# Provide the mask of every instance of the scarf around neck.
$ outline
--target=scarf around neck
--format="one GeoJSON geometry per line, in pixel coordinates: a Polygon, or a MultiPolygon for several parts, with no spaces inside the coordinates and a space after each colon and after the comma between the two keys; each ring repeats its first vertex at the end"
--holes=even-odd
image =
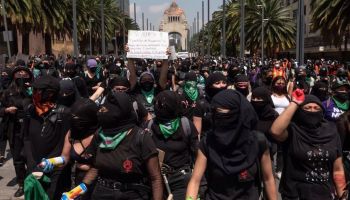
{"type": "Polygon", "coordinates": [[[180,125],[180,118],[176,118],[176,119],[170,121],[170,122],[163,124],[159,124],[159,127],[161,132],[166,139],[168,138],[177,131],[180,125]]]}
{"type": "Polygon", "coordinates": [[[154,98],[154,87],[153,89],[147,92],[148,91],[141,90],[141,91],[143,95],[146,99],[146,100],[148,103],[152,103],[154,98]]]}
{"type": "Polygon", "coordinates": [[[108,135],[104,133],[102,129],[100,129],[98,133],[101,140],[101,142],[99,146],[102,149],[110,150],[114,150],[125,138],[127,136],[128,130],[117,133],[116,134],[112,136],[108,134],[108,135]]]}

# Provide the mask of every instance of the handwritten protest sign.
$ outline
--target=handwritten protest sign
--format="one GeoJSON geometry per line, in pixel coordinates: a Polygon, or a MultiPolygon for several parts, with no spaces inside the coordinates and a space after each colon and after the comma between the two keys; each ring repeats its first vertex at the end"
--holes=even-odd
{"type": "Polygon", "coordinates": [[[128,42],[129,52],[127,53],[127,57],[130,58],[135,58],[158,59],[168,59],[168,56],[166,54],[167,49],[169,45],[169,37],[167,32],[149,31],[136,31],[130,30],[128,36],[128,42]]]}

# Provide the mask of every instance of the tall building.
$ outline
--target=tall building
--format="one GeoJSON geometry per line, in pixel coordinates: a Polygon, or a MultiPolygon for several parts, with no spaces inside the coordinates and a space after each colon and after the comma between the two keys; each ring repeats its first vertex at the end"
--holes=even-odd
{"type": "Polygon", "coordinates": [[[116,0],[118,5],[122,12],[123,11],[124,11],[126,15],[130,16],[130,8],[129,10],[130,4],[130,0],[116,0]]]}
{"type": "Polygon", "coordinates": [[[179,7],[177,3],[173,1],[170,6],[170,7],[165,10],[163,16],[159,29],[161,31],[169,32],[170,46],[175,46],[177,50],[186,50],[188,41],[187,39],[188,35],[188,23],[185,14],[184,10],[179,7]]]}
{"type": "MultiPolygon", "coordinates": [[[[316,58],[321,56],[324,57],[340,57],[339,47],[335,47],[334,45],[330,45],[330,41],[325,40],[322,36],[320,30],[314,32],[311,28],[312,16],[312,11],[311,4],[312,0],[304,0],[304,8],[305,22],[304,26],[305,32],[304,31],[305,41],[304,45],[305,49],[305,54],[306,54],[305,58],[316,58]]],[[[298,6],[298,0],[282,0],[285,7],[289,8],[290,12],[290,16],[297,24],[298,6]]],[[[291,54],[295,54],[295,49],[290,49],[286,51],[291,54]]]]}

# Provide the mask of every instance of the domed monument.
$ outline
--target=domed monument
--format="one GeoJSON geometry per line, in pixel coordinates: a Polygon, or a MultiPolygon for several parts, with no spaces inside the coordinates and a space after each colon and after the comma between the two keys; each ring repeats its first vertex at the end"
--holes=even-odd
{"type": "Polygon", "coordinates": [[[169,38],[170,46],[175,46],[178,51],[185,50],[187,50],[187,45],[188,27],[187,18],[186,20],[185,12],[179,7],[177,3],[173,0],[169,8],[164,11],[163,19],[162,20],[160,24],[160,28],[159,29],[160,31],[169,32],[169,38]]]}

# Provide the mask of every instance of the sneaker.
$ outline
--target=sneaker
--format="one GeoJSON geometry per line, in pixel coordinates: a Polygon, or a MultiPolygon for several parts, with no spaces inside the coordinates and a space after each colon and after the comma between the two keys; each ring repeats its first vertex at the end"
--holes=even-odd
{"type": "Polygon", "coordinates": [[[18,197],[16,198],[23,196],[24,194],[24,187],[23,186],[19,186],[18,190],[15,192],[14,197],[18,197]]]}
{"type": "Polygon", "coordinates": [[[4,165],[5,161],[5,157],[4,156],[0,156],[0,167],[4,165]]]}

